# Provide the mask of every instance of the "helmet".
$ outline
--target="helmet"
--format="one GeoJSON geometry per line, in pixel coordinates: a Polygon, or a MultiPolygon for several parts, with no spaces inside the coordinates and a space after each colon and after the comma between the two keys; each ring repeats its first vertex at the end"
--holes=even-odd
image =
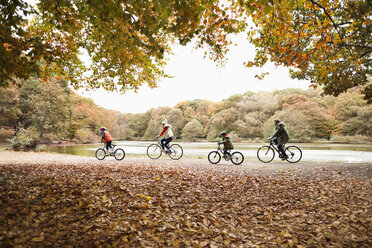
{"type": "Polygon", "coordinates": [[[275,123],[279,123],[281,121],[277,119],[274,120],[275,123]]]}
{"type": "Polygon", "coordinates": [[[105,127],[101,127],[100,130],[103,131],[107,129],[105,127]]]}
{"type": "Polygon", "coordinates": [[[227,134],[226,131],[224,131],[220,133],[220,136],[225,136],[227,134]]]}
{"type": "Polygon", "coordinates": [[[163,126],[167,124],[167,120],[164,120],[162,123],[163,126]]]}

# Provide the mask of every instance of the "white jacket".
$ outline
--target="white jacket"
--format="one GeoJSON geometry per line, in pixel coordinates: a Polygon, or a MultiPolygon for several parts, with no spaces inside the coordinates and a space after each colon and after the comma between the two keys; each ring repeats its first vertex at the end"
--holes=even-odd
{"type": "Polygon", "coordinates": [[[173,127],[169,124],[165,124],[167,125],[164,125],[163,129],[159,136],[165,135],[163,136],[166,138],[168,138],[173,136],[173,133],[171,129],[173,127]]]}

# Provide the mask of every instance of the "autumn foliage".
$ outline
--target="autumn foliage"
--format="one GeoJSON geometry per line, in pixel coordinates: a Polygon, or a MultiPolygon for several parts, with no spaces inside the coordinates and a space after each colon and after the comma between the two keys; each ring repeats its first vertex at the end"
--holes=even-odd
{"type": "Polygon", "coordinates": [[[191,169],[175,166],[162,166],[147,164],[137,164],[121,165],[113,163],[75,163],[50,161],[41,163],[33,161],[25,161],[21,163],[1,163],[0,168],[0,203],[2,211],[0,218],[0,247],[40,247],[44,246],[85,247],[236,247],[371,247],[371,181],[363,179],[338,178],[326,173],[306,177],[282,173],[269,176],[254,176],[245,172],[216,169],[191,169]]]}
{"type": "MultiPolygon", "coordinates": [[[[247,66],[256,66],[261,67],[269,61],[292,69],[291,76],[296,78],[309,80],[311,87],[322,86],[325,93],[337,95],[357,85],[363,85],[365,97],[370,100],[372,87],[367,81],[371,74],[371,14],[372,5],[367,0],[287,0],[255,0],[221,1],[217,0],[167,1],[160,0],[150,1],[65,1],[39,0],[33,7],[25,1],[6,1],[0,4],[0,24],[0,67],[0,86],[6,86],[16,78],[26,79],[35,73],[46,80],[56,74],[66,79],[74,88],[102,88],[108,91],[119,91],[136,90],[145,83],[150,87],[156,87],[160,79],[168,76],[164,66],[174,44],[186,45],[191,42],[198,48],[208,48],[206,53],[210,58],[221,62],[229,50],[231,34],[246,33],[248,39],[256,48],[256,55],[252,62],[247,60],[247,66]]],[[[265,72],[257,78],[264,78],[265,72]]]]}
{"type": "Polygon", "coordinates": [[[257,52],[254,61],[249,62],[246,66],[262,66],[269,61],[273,62],[277,65],[283,65],[290,68],[292,77],[309,80],[313,87],[322,86],[325,93],[337,95],[356,85],[365,85],[366,97],[368,99],[367,91],[372,84],[368,84],[368,79],[371,75],[371,59],[370,55],[372,51],[370,29],[372,24],[370,15],[372,6],[369,1],[318,0],[260,1],[238,0],[241,6],[240,13],[247,14],[251,17],[254,24],[248,30],[248,38],[256,47],[257,52]]]}

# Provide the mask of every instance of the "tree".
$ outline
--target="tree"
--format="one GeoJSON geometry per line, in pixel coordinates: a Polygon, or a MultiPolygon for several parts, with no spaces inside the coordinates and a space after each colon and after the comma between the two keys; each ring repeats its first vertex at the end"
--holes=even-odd
{"type": "Polygon", "coordinates": [[[348,135],[371,135],[370,127],[372,122],[370,121],[372,110],[372,106],[367,103],[362,97],[357,87],[356,89],[351,89],[346,92],[341,94],[336,100],[334,106],[332,106],[332,112],[339,122],[339,130],[341,134],[348,135]]]}
{"type": "Polygon", "coordinates": [[[220,131],[225,131],[230,132],[233,128],[232,124],[237,120],[238,116],[238,112],[235,108],[231,108],[229,109],[225,109],[215,114],[210,120],[208,124],[207,136],[208,140],[214,140],[217,136],[218,138],[220,131]]]}
{"type": "Polygon", "coordinates": [[[0,125],[8,125],[15,126],[17,121],[18,121],[18,116],[20,116],[22,112],[19,106],[20,97],[18,89],[15,87],[11,87],[7,88],[0,88],[0,125]]]}
{"type": "Polygon", "coordinates": [[[145,113],[141,114],[138,114],[134,115],[133,119],[130,121],[129,126],[130,129],[133,130],[133,136],[137,138],[142,138],[144,135],[148,127],[149,122],[151,119],[151,110],[150,110],[145,113]]]}
{"type": "Polygon", "coordinates": [[[133,129],[130,126],[131,121],[133,120],[135,115],[133,114],[128,114],[116,113],[113,125],[112,126],[112,130],[110,131],[111,135],[120,140],[129,140],[133,139],[134,133],[133,129]]]}
{"type": "Polygon", "coordinates": [[[68,134],[65,125],[68,118],[69,108],[68,100],[69,94],[69,90],[64,82],[56,80],[50,80],[44,83],[39,80],[41,79],[32,79],[23,82],[23,86],[20,90],[20,104],[22,111],[21,122],[24,128],[33,127],[42,139],[45,134],[52,134],[60,137],[68,134]]]}
{"type": "Polygon", "coordinates": [[[313,87],[322,86],[325,94],[332,94],[336,96],[357,85],[365,85],[365,97],[372,101],[371,95],[372,85],[366,83],[371,74],[371,65],[372,39],[371,32],[372,24],[370,15],[372,8],[370,1],[363,0],[347,1],[338,0],[332,1],[308,0],[285,1],[275,0],[261,0],[257,1],[247,0],[241,0],[237,2],[241,6],[240,13],[251,17],[255,27],[251,27],[248,32],[249,39],[256,47],[257,52],[254,61],[249,62],[246,66],[262,66],[269,60],[278,65],[282,65],[293,68],[290,73],[294,78],[310,80],[313,87]]]}
{"type": "Polygon", "coordinates": [[[172,126],[172,128],[174,135],[175,138],[180,138],[181,134],[181,131],[184,125],[184,120],[182,112],[180,109],[178,109],[172,108],[167,115],[168,124],[169,122],[172,126]]]}
{"type": "Polygon", "coordinates": [[[327,115],[327,111],[323,108],[319,107],[316,102],[312,101],[307,97],[303,95],[299,94],[293,94],[279,99],[278,103],[281,107],[281,109],[287,109],[290,111],[296,111],[300,112],[305,115],[307,119],[307,123],[310,123],[316,137],[330,139],[331,137],[334,121],[334,117],[330,115],[327,115]]]}
{"type": "MultiPolygon", "coordinates": [[[[10,1],[1,1],[0,4],[0,88],[8,85],[8,80],[13,78],[26,79],[35,71],[40,72],[38,63],[41,58],[42,54],[47,54],[49,50],[47,48],[39,37],[29,35],[27,29],[24,28],[27,22],[25,16],[35,13],[25,1],[19,0],[10,1]]],[[[19,82],[15,81],[13,82],[19,85],[19,82]]]]}
{"type": "Polygon", "coordinates": [[[361,135],[372,136],[372,109],[367,106],[366,106],[359,108],[357,116],[351,118],[347,120],[344,124],[342,128],[342,133],[348,135],[361,135]]]}
{"type": "Polygon", "coordinates": [[[270,136],[274,133],[275,128],[273,123],[276,118],[284,122],[287,131],[289,132],[290,142],[303,142],[310,141],[315,135],[313,130],[311,127],[311,123],[308,123],[306,116],[302,113],[300,111],[296,110],[284,109],[286,110],[279,111],[271,118],[266,121],[263,126],[264,132],[264,137],[266,138],[270,136]]]}
{"type": "Polygon", "coordinates": [[[159,79],[168,75],[162,69],[166,63],[165,56],[171,52],[171,45],[177,42],[184,45],[194,39],[197,47],[210,46],[210,59],[219,60],[228,52],[229,38],[228,34],[241,32],[248,27],[248,38],[256,47],[257,54],[254,61],[247,62],[247,66],[262,66],[268,61],[291,68],[291,74],[294,78],[310,80],[313,87],[322,86],[325,93],[337,95],[357,85],[364,85],[363,91],[367,100],[372,101],[372,84],[366,83],[371,74],[371,16],[372,4],[366,0],[336,0],[332,1],[320,0],[255,0],[223,1],[217,0],[165,1],[161,0],[131,1],[127,0],[87,1],[80,0],[64,1],[40,0],[34,10],[23,0],[12,0],[0,2],[0,53],[1,57],[0,86],[6,86],[13,77],[28,78],[33,72],[42,75],[44,79],[56,73],[64,77],[76,88],[103,88],[109,91],[118,91],[137,90],[143,83],[155,88],[159,79]],[[87,69],[79,57],[82,50],[88,53],[91,64],[87,69]],[[254,23],[256,27],[249,27],[248,19],[254,23]],[[30,21],[23,17],[31,15],[30,21]]]}
{"type": "Polygon", "coordinates": [[[244,115],[242,119],[238,119],[233,125],[234,130],[236,130],[237,135],[242,138],[249,138],[262,137],[262,128],[263,122],[268,118],[263,118],[265,117],[262,112],[251,112],[247,114],[244,115]]]}
{"type": "Polygon", "coordinates": [[[185,126],[182,131],[182,136],[183,140],[188,141],[195,141],[198,139],[203,137],[204,135],[203,129],[204,129],[202,124],[197,120],[195,119],[190,120],[185,126]]]}
{"type": "Polygon", "coordinates": [[[69,81],[76,88],[84,87],[91,88],[103,88],[107,90],[124,92],[131,89],[137,90],[139,86],[145,83],[151,87],[155,87],[159,78],[167,76],[162,68],[165,64],[165,54],[171,53],[170,44],[177,42],[184,45],[196,37],[199,48],[207,44],[212,48],[211,57],[217,58],[227,52],[227,46],[226,33],[239,31],[237,21],[229,17],[228,12],[233,11],[227,6],[222,8],[217,1],[204,0],[200,1],[165,1],[161,0],[131,1],[127,0],[119,1],[110,0],[104,1],[91,1],[79,0],[65,1],[39,0],[35,9],[22,0],[13,0],[0,2],[1,30],[0,34],[1,44],[0,48],[2,69],[0,76],[0,81],[2,86],[9,84],[7,80],[13,77],[27,78],[34,72],[47,78],[55,73],[69,81]],[[80,58],[81,50],[85,50],[90,58],[89,74],[84,73],[88,71],[80,58]]]}

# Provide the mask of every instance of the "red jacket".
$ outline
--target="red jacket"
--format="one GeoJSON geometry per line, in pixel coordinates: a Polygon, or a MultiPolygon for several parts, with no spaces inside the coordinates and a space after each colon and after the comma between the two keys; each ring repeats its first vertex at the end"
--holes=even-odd
{"type": "Polygon", "coordinates": [[[112,141],[112,138],[109,132],[108,131],[104,131],[102,134],[102,139],[104,142],[105,143],[109,141],[112,141]]]}

